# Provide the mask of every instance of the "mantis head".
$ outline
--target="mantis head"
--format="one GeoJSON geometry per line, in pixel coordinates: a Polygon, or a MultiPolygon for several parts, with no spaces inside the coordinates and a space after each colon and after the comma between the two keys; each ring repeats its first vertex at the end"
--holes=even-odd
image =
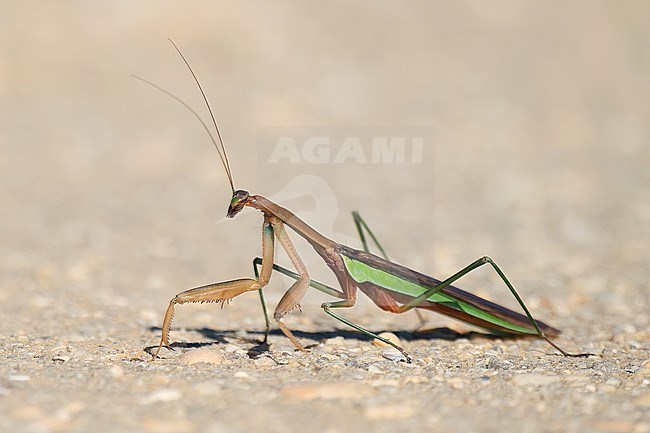
{"type": "Polygon", "coordinates": [[[233,194],[228,210],[227,215],[228,218],[232,218],[236,216],[246,205],[250,199],[250,195],[248,191],[242,190],[236,190],[233,194]]]}

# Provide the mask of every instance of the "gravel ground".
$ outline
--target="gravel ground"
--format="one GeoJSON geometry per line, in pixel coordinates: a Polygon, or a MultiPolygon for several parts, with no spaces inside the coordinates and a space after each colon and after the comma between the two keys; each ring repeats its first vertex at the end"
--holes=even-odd
{"type": "MultiPolygon", "coordinates": [[[[7,432],[392,432],[396,431],[497,432],[650,432],[650,340],[649,336],[650,146],[650,8],[647,2],[421,2],[333,2],[326,4],[199,2],[3,2],[0,6],[0,146],[1,198],[0,287],[0,430],[7,432]],[[345,316],[378,332],[391,330],[414,359],[412,365],[393,360],[390,352],[324,315],[318,306],[329,298],[314,292],[285,321],[310,351],[298,353],[276,328],[267,347],[260,344],[264,323],[256,294],[243,295],[226,306],[192,305],[178,308],[172,335],[176,350],[153,362],[147,351],[158,343],[164,308],[178,291],[204,283],[252,275],[251,259],[259,254],[260,216],[250,211],[227,223],[222,218],[231,195],[217,157],[196,121],[172,101],[128,76],[133,73],[158,83],[201,110],[195,87],[166,37],[178,42],[204,83],[224,133],[237,186],[280,200],[324,233],[345,244],[358,245],[349,211],[359,209],[396,261],[442,279],[485,253],[495,258],[536,316],[564,331],[556,342],[567,350],[593,352],[590,358],[564,358],[539,339],[497,339],[428,312],[422,330],[415,314],[389,315],[364,298],[345,316]],[[339,152],[345,137],[423,137],[422,156],[376,163],[366,154],[321,155],[323,160],[272,158],[281,137],[304,138],[329,136],[331,152],[339,152]]],[[[512,307],[511,297],[489,270],[478,270],[458,285],[512,307]]],[[[336,282],[308,245],[293,237],[314,278],[336,282]]],[[[289,283],[276,276],[267,289],[268,302],[275,306],[289,283]]],[[[277,262],[289,264],[284,253],[278,252],[277,262]]]]}

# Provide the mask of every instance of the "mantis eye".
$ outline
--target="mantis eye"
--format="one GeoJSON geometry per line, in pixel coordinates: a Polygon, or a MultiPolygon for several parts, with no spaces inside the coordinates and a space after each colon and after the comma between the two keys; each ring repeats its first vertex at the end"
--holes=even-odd
{"type": "Polygon", "coordinates": [[[249,200],[249,193],[244,190],[236,190],[233,194],[227,213],[227,217],[232,218],[238,214],[245,206],[249,200]]]}

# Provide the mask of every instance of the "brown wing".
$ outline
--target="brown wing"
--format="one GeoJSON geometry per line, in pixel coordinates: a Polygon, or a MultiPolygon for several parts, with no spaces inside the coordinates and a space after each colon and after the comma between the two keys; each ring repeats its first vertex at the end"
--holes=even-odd
{"type": "MultiPolygon", "coordinates": [[[[391,274],[412,282],[429,287],[436,287],[441,281],[398,264],[386,260],[378,256],[341,245],[339,253],[352,259],[382,270],[391,274]]],[[[495,316],[528,329],[535,331],[528,317],[524,315],[504,307],[451,285],[441,291],[460,300],[483,310],[495,316]]],[[[432,302],[425,302],[420,308],[432,310],[487,329],[510,333],[514,331],[502,328],[496,325],[444,305],[432,302]]],[[[560,331],[536,319],[539,328],[548,336],[557,336],[560,331]]],[[[359,288],[365,292],[371,290],[376,291],[382,289],[371,283],[361,283],[359,288]],[[370,285],[376,286],[371,289],[370,285]]],[[[405,295],[390,293],[398,302],[405,303],[412,299],[405,295]]]]}

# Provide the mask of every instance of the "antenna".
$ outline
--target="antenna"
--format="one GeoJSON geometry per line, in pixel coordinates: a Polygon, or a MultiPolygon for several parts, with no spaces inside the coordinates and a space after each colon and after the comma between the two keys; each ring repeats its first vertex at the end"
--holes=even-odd
{"type": "Polygon", "coordinates": [[[203,89],[195,73],[187,60],[173,40],[168,39],[181,57],[191,74],[200,91],[207,108],[219,141],[217,142],[207,125],[198,113],[185,102],[176,96],[159,86],[147,80],[132,74],[131,76],[153,87],[177,101],[192,113],[201,124],[207,133],[215,147],[219,155],[227,176],[233,193],[235,192],[233,180],[228,158],[223,141],[222,136],[211,106],[203,89]]]}

